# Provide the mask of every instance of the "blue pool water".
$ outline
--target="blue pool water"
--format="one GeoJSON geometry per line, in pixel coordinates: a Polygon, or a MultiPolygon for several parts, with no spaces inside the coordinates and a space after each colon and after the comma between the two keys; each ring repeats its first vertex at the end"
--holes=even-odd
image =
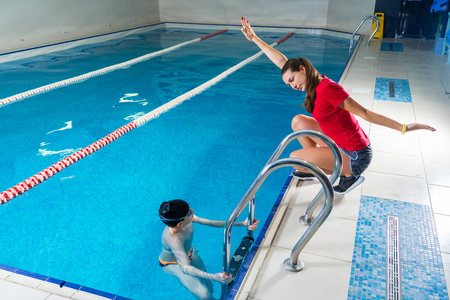
{"type": "MultiPolygon", "coordinates": [[[[212,87],[152,121],[131,131],[102,149],[70,166],[44,182],[0,207],[3,224],[8,224],[0,238],[2,253],[1,264],[44,275],[134,299],[161,299],[186,298],[186,292],[175,280],[164,273],[158,265],[161,233],[164,227],[158,217],[157,211],[162,201],[175,198],[187,199],[197,215],[211,219],[226,220],[282,139],[291,132],[290,121],[295,114],[306,113],[300,108],[304,95],[285,86],[281,80],[278,69],[265,57],[261,57],[212,87]]],[[[0,138],[5,146],[0,160],[0,190],[4,191],[78,150],[102,138],[123,125],[205,82],[259,51],[236,30],[190,45],[139,64],[29,98],[0,108],[0,138]]],[[[155,30],[121,39],[0,65],[0,99],[34,88],[121,62],[214,32],[214,30],[172,28],[155,30]]],[[[308,57],[320,72],[337,81],[347,61],[348,40],[327,36],[297,34],[276,47],[288,57],[308,57]]],[[[222,271],[223,229],[196,226],[195,245],[211,273],[222,271]]],[[[257,194],[256,217],[265,220],[290,171],[286,168],[272,173],[257,194]]],[[[278,33],[260,32],[260,36],[270,44],[289,33],[282,30],[278,33]]],[[[246,231],[235,227],[232,250],[246,231]]],[[[299,144],[293,143],[286,151],[284,157],[299,144]]],[[[220,286],[215,284],[216,296],[220,293],[220,286]]]]}

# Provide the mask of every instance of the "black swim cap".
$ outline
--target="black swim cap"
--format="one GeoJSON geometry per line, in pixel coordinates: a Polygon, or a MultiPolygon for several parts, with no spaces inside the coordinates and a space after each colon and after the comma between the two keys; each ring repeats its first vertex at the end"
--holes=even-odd
{"type": "Polygon", "coordinates": [[[179,199],[175,199],[167,202],[166,201],[162,203],[159,210],[159,214],[160,218],[164,223],[169,222],[178,222],[183,220],[189,212],[189,206],[187,202],[183,200],[179,199]]]}

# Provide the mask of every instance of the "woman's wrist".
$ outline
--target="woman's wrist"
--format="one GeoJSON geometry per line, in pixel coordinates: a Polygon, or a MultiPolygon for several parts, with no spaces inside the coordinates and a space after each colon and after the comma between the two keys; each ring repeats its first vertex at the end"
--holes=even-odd
{"type": "Polygon", "coordinates": [[[401,134],[405,134],[405,133],[407,130],[407,125],[406,124],[402,124],[402,129],[401,134]]]}

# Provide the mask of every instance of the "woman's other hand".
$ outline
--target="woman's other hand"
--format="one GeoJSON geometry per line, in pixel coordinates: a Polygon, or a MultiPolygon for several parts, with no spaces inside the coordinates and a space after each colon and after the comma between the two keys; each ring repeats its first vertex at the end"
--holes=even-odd
{"type": "Polygon", "coordinates": [[[406,132],[417,130],[421,130],[423,129],[432,131],[436,131],[436,129],[435,128],[425,124],[413,123],[409,124],[407,124],[406,132]]]}

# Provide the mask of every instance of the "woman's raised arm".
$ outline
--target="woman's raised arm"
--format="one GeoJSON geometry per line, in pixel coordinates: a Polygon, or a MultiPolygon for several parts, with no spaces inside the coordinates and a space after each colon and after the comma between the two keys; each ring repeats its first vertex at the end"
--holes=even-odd
{"type": "Polygon", "coordinates": [[[254,42],[265,54],[275,65],[281,69],[284,65],[286,63],[287,59],[282,53],[270,46],[260,39],[255,33],[251,27],[249,22],[245,18],[241,17],[241,22],[242,26],[241,30],[247,39],[254,42]]]}

